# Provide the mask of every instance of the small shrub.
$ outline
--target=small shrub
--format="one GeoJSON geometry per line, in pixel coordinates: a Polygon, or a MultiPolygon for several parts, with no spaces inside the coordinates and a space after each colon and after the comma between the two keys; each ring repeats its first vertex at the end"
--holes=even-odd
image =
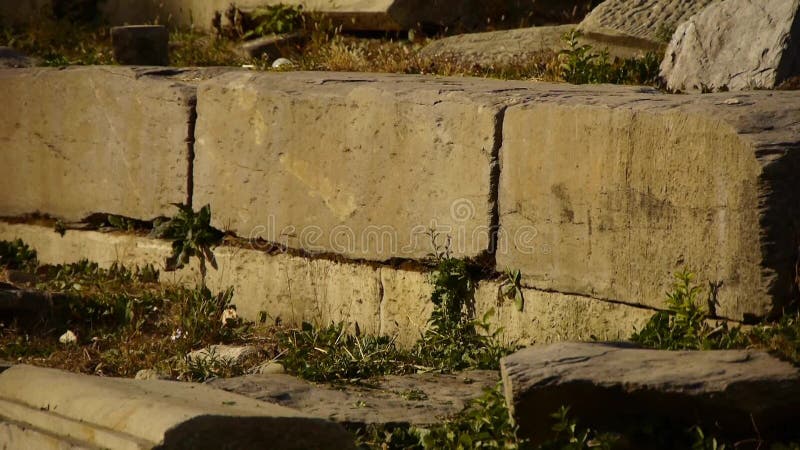
{"type": "Polygon", "coordinates": [[[20,239],[12,241],[0,241],[0,267],[3,267],[14,270],[32,270],[36,268],[38,264],[36,251],[32,249],[20,239]]]}

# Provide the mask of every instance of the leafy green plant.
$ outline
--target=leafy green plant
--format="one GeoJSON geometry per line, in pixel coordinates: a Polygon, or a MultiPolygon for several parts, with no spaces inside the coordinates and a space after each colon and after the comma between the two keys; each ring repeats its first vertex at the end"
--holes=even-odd
{"type": "Polygon", "coordinates": [[[694,349],[698,350],[732,348],[744,346],[744,336],[739,327],[730,328],[724,323],[713,329],[706,320],[706,311],[701,305],[700,298],[703,290],[693,282],[695,275],[687,270],[683,270],[675,275],[676,280],[673,286],[673,290],[667,294],[667,303],[668,311],[657,312],[640,331],[634,333],[631,340],[646,347],[670,350],[694,349]]]}
{"type": "Polygon", "coordinates": [[[188,264],[192,256],[199,257],[201,276],[206,277],[206,261],[216,270],[217,266],[211,247],[221,240],[223,233],[210,225],[211,215],[210,205],[206,205],[196,212],[189,206],[175,203],[173,204],[179,211],[173,218],[157,223],[152,233],[156,237],[172,240],[172,255],[166,260],[166,270],[177,270],[188,264]]]}
{"type": "Polygon", "coordinates": [[[648,52],[641,58],[612,59],[606,50],[598,51],[591,46],[586,44],[580,45],[581,32],[573,30],[561,37],[566,47],[559,52],[558,58],[560,62],[560,76],[564,81],[575,84],[598,83],[629,84],[657,84],[659,73],[660,58],[654,52],[648,52]]]}
{"type": "Polygon", "coordinates": [[[250,19],[254,24],[253,29],[246,32],[244,36],[246,38],[254,35],[261,36],[274,33],[277,34],[290,33],[302,27],[304,20],[302,6],[279,4],[274,5],[269,5],[257,8],[250,14],[250,19]]]}
{"type": "Polygon", "coordinates": [[[455,418],[429,430],[419,431],[424,449],[515,449],[525,445],[525,441],[521,440],[517,435],[518,428],[508,411],[502,391],[502,385],[498,384],[495,388],[486,390],[483,396],[472,401],[470,406],[461,414],[455,418]]]}
{"type": "Polygon", "coordinates": [[[508,298],[513,299],[513,300],[518,311],[523,311],[524,307],[524,296],[521,284],[521,274],[520,270],[515,270],[513,271],[508,267],[505,272],[505,279],[500,287],[504,289],[504,295],[508,298]]]}
{"type": "Polygon", "coordinates": [[[613,448],[614,444],[618,439],[616,435],[605,433],[599,433],[589,428],[579,428],[577,420],[569,417],[569,407],[562,406],[559,410],[551,415],[555,422],[552,429],[555,436],[538,447],[542,450],[571,450],[598,449],[609,450],[613,448]]]}
{"type": "Polygon", "coordinates": [[[0,241],[0,267],[5,267],[14,270],[33,270],[38,264],[36,251],[32,249],[24,242],[20,238],[13,241],[0,241]]]}
{"type": "Polygon", "coordinates": [[[562,38],[565,44],[566,48],[559,52],[559,58],[561,61],[561,75],[564,80],[570,83],[577,84],[584,84],[594,81],[593,75],[595,71],[595,67],[594,60],[599,57],[592,52],[592,47],[589,45],[580,45],[579,40],[581,33],[576,30],[572,30],[562,38]]]}

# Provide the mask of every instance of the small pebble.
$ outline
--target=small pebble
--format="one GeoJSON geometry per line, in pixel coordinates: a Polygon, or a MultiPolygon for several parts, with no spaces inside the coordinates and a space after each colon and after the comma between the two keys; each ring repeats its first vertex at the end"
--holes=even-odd
{"type": "Polygon", "coordinates": [[[272,68],[290,67],[294,65],[294,63],[290,60],[286,58],[277,58],[272,64],[272,68]]]}

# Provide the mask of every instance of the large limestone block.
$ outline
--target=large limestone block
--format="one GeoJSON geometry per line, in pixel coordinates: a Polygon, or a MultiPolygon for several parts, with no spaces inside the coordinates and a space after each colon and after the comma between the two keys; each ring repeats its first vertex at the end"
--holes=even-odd
{"type": "Polygon", "coordinates": [[[338,425],[282,406],[255,400],[202,385],[158,380],[136,380],[79,375],[57,370],[18,365],[0,373],[0,417],[55,435],[62,436],[87,444],[92,447],[122,449],[184,449],[257,448],[294,449],[353,448],[352,436],[338,425]]]}
{"type": "Polygon", "coordinates": [[[737,95],[672,96],[614,88],[593,88],[590,93],[573,92],[509,108],[505,114],[499,191],[500,233],[496,268],[521,269],[525,286],[655,307],[664,307],[665,292],[671,289],[673,273],[686,266],[698,273],[701,287],[718,282],[716,314],[736,320],[776,312],[793,297],[798,256],[796,219],[800,206],[800,185],[795,181],[800,165],[800,94],[783,93],[779,96],[763,91],[737,95]]]}
{"type": "MultiPolygon", "coordinates": [[[[800,408],[800,370],[762,351],[742,350],[712,351],[669,351],[640,349],[614,343],[563,343],[529,347],[502,359],[501,370],[507,404],[518,425],[522,436],[532,438],[534,443],[547,439],[551,432],[552,420],[549,416],[564,406],[569,406],[571,416],[580,418],[582,426],[603,430],[640,431],[642,426],[657,424],[672,424],[678,431],[698,425],[705,431],[710,429],[732,441],[753,436],[755,424],[759,437],[768,440],[779,438],[785,439],[797,434],[793,412],[800,408]]],[[[630,448],[648,448],[653,442],[630,442],[630,448]]]]}
{"type": "Polygon", "coordinates": [[[668,43],[670,36],[677,27],[691,16],[717,0],[605,0],[584,18],[579,27],[584,33],[597,39],[613,43],[625,43],[631,46],[638,46],[643,49],[656,50],[663,50],[663,46],[668,43]]]}
{"type": "Polygon", "coordinates": [[[669,88],[677,90],[692,89],[726,89],[735,90],[775,87],[788,78],[800,75],[800,0],[727,0],[714,4],[680,25],[673,37],[661,66],[662,75],[666,80],[669,88]]]}
{"type": "Polygon", "coordinates": [[[39,212],[71,220],[79,220],[92,213],[101,212],[143,219],[173,214],[172,202],[186,203],[188,192],[189,148],[187,144],[194,101],[194,88],[178,81],[143,70],[115,67],[75,67],[62,70],[51,68],[0,70],[0,102],[7,112],[0,128],[0,217],[39,212]]]}
{"type": "Polygon", "coordinates": [[[436,228],[440,246],[450,234],[450,250],[454,256],[477,256],[487,251],[494,204],[491,195],[502,103],[514,99],[514,90],[500,83],[391,75],[294,72],[290,74],[227,74],[201,84],[199,89],[194,172],[194,201],[197,205],[211,203],[214,225],[246,238],[258,238],[314,253],[332,252],[356,259],[426,258],[434,249],[427,230],[436,228]]]}

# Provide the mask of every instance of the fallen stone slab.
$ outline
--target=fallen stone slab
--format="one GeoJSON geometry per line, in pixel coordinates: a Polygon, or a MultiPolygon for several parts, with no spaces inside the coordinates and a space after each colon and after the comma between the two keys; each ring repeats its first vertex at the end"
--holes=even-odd
{"type": "Polygon", "coordinates": [[[638,0],[634,2],[627,0],[605,0],[588,14],[580,24],[579,28],[587,37],[611,44],[637,48],[647,51],[663,52],[673,33],[680,24],[716,0],[638,0]]]}
{"type": "Polygon", "coordinates": [[[36,60],[12,48],[0,46],[0,69],[11,68],[24,68],[31,67],[36,65],[36,60]]]}
{"type": "Polygon", "coordinates": [[[40,319],[45,317],[52,311],[53,303],[53,295],[33,289],[24,289],[4,282],[0,282],[0,321],[4,318],[9,317],[16,319],[21,319],[25,322],[40,319]]]}
{"type": "Polygon", "coordinates": [[[269,35],[246,41],[239,46],[240,52],[247,57],[252,58],[264,58],[268,60],[273,60],[280,57],[285,57],[297,53],[308,37],[305,33],[298,32],[293,33],[269,35]]]}
{"type": "MultiPolygon", "coordinates": [[[[498,68],[511,65],[523,65],[530,62],[539,61],[543,58],[551,58],[565,47],[564,37],[577,27],[573,25],[560,25],[558,26],[547,26],[455,35],[435,40],[426,45],[420,52],[421,56],[427,58],[446,59],[465,64],[476,64],[481,66],[498,68]]],[[[578,39],[580,45],[589,45],[597,54],[605,50],[611,57],[629,58],[642,56],[645,52],[640,46],[627,46],[622,43],[611,43],[582,35],[578,39]]]]}
{"type": "Polygon", "coordinates": [[[453,416],[464,410],[470,401],[483,395],[485,389],[494,388],[499,380],[499,373],[491,371],[471,371],[455,374],[416,374],[404,376],[390,376],[369,380],[369,386],[343,384],[332,386],[312,383],[286,374],[263,374],[213,380],[207,383],[212,387],[298,410],[306,414],[350,425],[393,424],[431,425],[453,416]]]}
{"type": "MultiPolygon", "coordinates": [[[[352,436],[338,425],[291,409],[196,384],[154,380],[145,381],[96,377],[22,365],[17,365],[0,373],[0,421],[21,424],[28,428],[93,448],[136,449],[169,449],[268,448],[292,449],[353,448],[352,436]]],[[[31,442],[21,441],[22,448],[33,448],[31,442]]],[[[21,440],[24,436],[17,431],[14,436],[21,440]]]]}
{"type": "Polygon", "coordinates": [[[784,81],[800,74],[800,29],[797,25],[800,12],[800,2],[796,0],[728,0],[715,3],[679,26],[671,41],[661,66],[661,72],[669,88],[675,90],[739,90],[776,87],[784,81]]]}
{"type": "Polygon", "coordinates": [[[579,419],[583,426],[620,431],[631,429],[646,423],[668,423],[684,429],[696,425],[724,436],[728,439],[751,438],[759,433],[763,439],[786,438],[798,432],[794,424],[794,414],[800,407],[800,370],[762,351],[742,350],[714,351],[666,351],[642,349],[623,344],[603,343],[563,343],[529,347],[502,359],[501,370],[506,401],[522,435],[538,443],[549,436],[552,421],[548,416],[563,406],[569,406],[571,416],[579,419]]]}
{"type": "Polygon", "coordinates": [[[500,227],[496,270],[520,269],[524,286],[547,291],[555,291],[659,308],[664,308],[665,293],[672,289],[673,274],[687,267],[696,273],[698,285],[720,284],[713,313],[732,320],[751,320],[777,313],[793,298],[798,253],[794,221],[800,210],[800,185],[795,180],[800,167],[800,93],[761,91],[684,96],[666,95],[647,90],[594,87],[584,91],[562,88],[529,102],[505,110],[498,196],[500,227]]]}
{"type": "Polygon", "coordinates": [[[114,58],[119,64],[126,65],[169,66],[169,33],[164,25],[128,25],[111,28],[111,36],[114,58]]]}
{"type": "Polygon", "coordinates": [[[194,89],[190,84],[173,79],[169,73],[119,67],[94,67],[44,68],[0,70],[0,101],[10,112],[0,125],[0,192],[0,216],[12,216],[38,212],[76,222],[93,213],[106,213],[147,220],[160,216],[173,215],[175,210],[170,204],[187,202],[188,186],[190,122],[193,113],[194,89]]]}

